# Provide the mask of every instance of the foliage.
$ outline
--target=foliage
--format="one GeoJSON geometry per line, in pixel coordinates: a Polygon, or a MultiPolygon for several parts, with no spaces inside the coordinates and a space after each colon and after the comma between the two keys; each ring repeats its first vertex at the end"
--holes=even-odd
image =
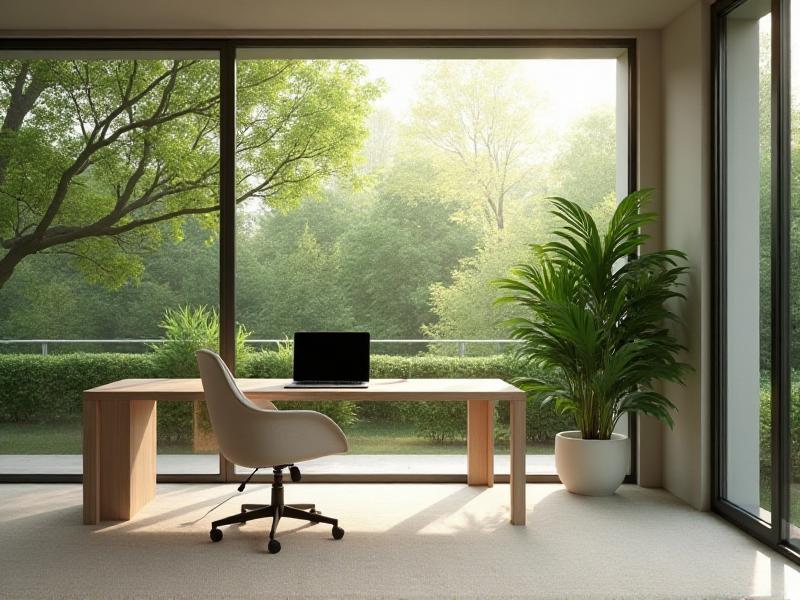
{"type": "MultiPolygon", "coordinates": [[[[486,234],[476,254],[462,260],[452,275],[453,279],[451,284],[438,283],[431,285],[430,300],[436,320],[422,329],[430,338],[461,339],[504,339],[507,333],[502,321],[522,314],[518,307],[507,305],[491,309],[496,297],[496,291],[491,282],[506,275],[508,265],[519,263],[528,258],[530,241],[542,243],[551,239],[555,223],[542,205],[545,201],[534,201],[531,207],[531,215],[514,215],[503,231],[486,234]]],[[[591,214],[598,224],[607,222],[617,205],[612,195],[592,207],[591,214]]],[[[439,352],[452,352],[452,348],[440,348],[439,352]]],[[[487,353],[495,352],[495,348],[485,347],[487,353]]]]}
{"type": "MultiPolygon", "coordinates": [[[[246,247],[239,265],[242,307],[240,318],[268,337],[291,336],[296,330],[347,330],[353,328],[352,310],[341,284],[341,251],[338,243],[323,248],[307,223],[303,229],[292,231],[297,235],[286,240],[287,246],[279,246],[275,242],[265,247],[246,247]]],[[[268,226],[260,233],[259,238],[269,234],[268,226]]]]}
{"type": "MultiPolygon", "coordinates": [[[[185,306],[174,309],[167,309],[160,324],[163,331],[164,342],[152,345],[154,366],[162,372],[169,373],[171,377],[198,377],[199,373],[195,353],[201,349],[210,349],[219,352],[219,318],[215,309],[209,309],[205,306],[194,307],[185,306]]],[[[245,343],[249,333],[239,324],[236,333],[236,355],[245,360],[249,350],[245,343]]]]}
{"type": "MultiPolygon", "coordinates": [[[[769,481],[772,470],[772,432],[771,385],[768,378],[761,381],[759,400],[759,447],[760,477],[762,481],[769,481]]],[[[790,437],[789,460],[792,482],[800,482],[800,377],[797,371],[793,371],[791,381],[791,390],[789,396],[791,404],[790,411],[790,437]]]]}
{"type": "MultiPolygon", "coordinates": [[[[163,370],[156,362],[154,354],[75,354],[61,355],[0,355],[0,422],[52,422],[78,420],[82,413],[82,390],[125,378],[175,377],[175,373],[163,370]]],[[[344,427],[359,421],[413,424],[418,435],[436,440],[464,439],[466,434],[466,404],[461,402],[381,402],[363,403],[341,402],[279,402],[279,407],[319,410],[344,427]]],[[[410,377],[452,377],[475,378],[497,377],[509,380],[530,370],[506,356],[460,358],[423,356],[411,357],[380,355],[372,357],[371,375],[375,378],[410,377]]],[[[252,352],[242,359],[237,370],[241,377],[291,377],[291,348],[285,346],[276,351],[252,352]]],[[[169,442],[191,441],[192,419],[191,403],[165,403],[158,411],[159,440],[169,442]]],[[[570,428],[574,423],[569,416],[558,416],[529,400],[527,414],[527,434],[530,441],[551,440],[557,431],[570,428]]],[[[505,403],[498,403],[496,419],[501,433],[508,420],[508,410],[505,403]]]]}
{"type": "Polygon", "coordinates": [[[529,196],[530,191],[525,187],[535,169],[534,142],[538,137],[536,125],[531,118],[537,100],[526,83],[509,61],[495,60],[470,61],[437,61],[432,63],[421,84],[419,99],[413,108],[412,121],[407,134],[411,148],[418,147],[430,156],[437,170],[442,173],[453,193],[461,202],[460,218],[484,224],[489,230],[505,228],[506,206],[529,196]]]}
{"type": "MultiPolygon", "coordinates": [[[[214,305],[218,300],[219,246],[194,218],[184,225],[184,241],[167,239],[157,252],[142,252],[140,256],[145,267],[141,280],[135,284],[112,290],[103,284],[86,282],[74,264],[60,256],[37,254],[23,261],[7,284],[0,289],[0,337],[23,339],[30,338],[61,339],[118,339],[155,338],[161,335],[159,323],[166,308],[181,305],[214,305]]],[[[81,349],[91,348],[82,344],[81,349]]]]}
{"type": "MultiPolygon", "coordinates": [[[[259,337],[279,338],[301,329],[368,329],[375,337],[408,338],[421,336],[479,338],[505,337],[496,321],[502,316],[491,309],[494,293],[488,282],[503,275],[506,265],[524,260],[528,241],[546,241],[550,218],[543,214],[541,199],[530,199],[534,189],[525,188],[526,202],[506,204],[504,231],[484,231],[482,212],[467,218],[464,189],[438,168],[433,150],[425,145],[399,147],[394,131],[373,131],[365,159],[376,170],[362,171],[359,190],[355,193],[344,176],[326,180],[325,185],[301,200],[269,209],[258,199],[237,212],[237,318],[259,337]]],[[[0,336],[15,338],[138,338],[159,336],[158,323],[165,309],[183,305],[215,305],[218,294],[219,243],[206,214],[169,222],[153,225],[156,243],[122,242],[127,258],[141,265],[140,275],[114,290],[102,278],[85,281],[83,268],[67,255],[42,252],[26,257],[0,291],[0,336]]],[[[614,156],[607,156],[609,173],[614,171],[614,156]]],[[[556,173],[541,181],[560,181],[556,173]]],[[[384,122],[384,129],[399,126],[384,122]]]]}
{"type": "Polygon", "coordinates": [[[473,253],[478,238],[473,230],[452,218],[454,208],[430,182],[435,176],[433,166],[415,161],[400,161],[375,190],[375,196],[341,237],[343,282],[356,324],[371,331],[376,338],[414,338],[419,336],[422,326],[434,318],[430,305],[429,290],[432,283],[450,283],[452,271],[461,259],[473,253]]]}
{"type": "MultiPolygon", "coordinates": [[[[25,258],[43,252],[69,256],[91,281],[101,281],[115,288],[141,277],[144,265],[136,249],[156,249],[167,236],[180,239],[183,220],[193,214],[214,230],[219,194],[219,65],[215,60],[0,60],[0,108],[6,115],[0,127],[0,224],[0,289],[25,258]]],[[[358,61],[257,60],[237,63],[237,203],[255,199],[271,207],[286,208],[318,189],[325,177],[351,175],[357,151],[367,134],[365,123],[371,104],[381,89],[365,80],[366,70],[358,61]]]]}
{"type": "Polygon", "coordinates": [[[156,369],[150,354],[114,354],[110,353],[94,354],[75,353],[62,355],[38,355],[10,354],[0,355],[0,422],[42,422],[79,420],[82,410],[82,391],[123,378],[148,378],[162,376],[161,372],[156,369]]]}
{"type": "MultiPolygon", "coordinates": [[[[497,307],[493,313],[490,308],[496,296],[496,291],[490,282],[505,275],[509,265],[527,260],[530,242],[544,243],[550,239],[557,224],[545,205],[545,199],[535,198],[522,207],[516,206],[507,211],[504,232],[486,232],[480,241],[476,252],[462,260],[452,275],[452,283],[442,281],[431,286],[430,297],[431,309],[436,318],[424,329],[430,337],[494,339],[505,337],[505,329],[500,323],[518,312],[517,307],[497,307]]],[[[616,207],[616,156],[615,152],[616,136],[614,115],[611,110],[600,108],[581,117],[560,141],[552,166],[543,179],[545,189],[551,194],[575,199],[591,213],[599,227],[605,226],[616,207]]]]}
{"type": "Polygon", "coordinates": [[[679,319],[664,304],[671,299],[684,297],[675,288],[688,267],[676,265],[686,255],[676,250],[656,251],[625,262],[628,257],[637,253],[648,237],[640,229],[655,218],[655,214],[640,211],[651,191],[645,190],[630,194],[619,204],[605,234],[601,235],[592,216],[575,203],[561,198],[553,198],[554,213],[565,224],[555,232],[559,239],[543,245],[532,245],[534,261],[511,268],[511,277],[498,280],[497,285],[509,293],[497,302],[518,304],[530,315],[507,320],[513,339],[522,340],[517,353],[520,360],[543,371],[540,375],[524,376],[517,381],[530,395],[546,404],[553,403],[559,413],[573,415],[584,439],[609,439],[618,419],[627,412],[641,412],[673,425],[670,410],[676,407],[664,396],[653,389],[654,382],[661,380],[680,383],[690,367],[675,357],[682,348],[663,323],[679,319]]]}
{"type": "MultiPolygon", "coordinates": [[[[404,356],[379,355],[371,357],[371,378],[499,378],[510,380],[531,370],[506,355],[479,357],[404,356]]],[[[382,422],[412,423],[418,435],[437,441],[461,440],[466,438],[466,404],[462,402],[372,402],[356,403],[357,416],[358,420],[382,422]]],[[[254,352],[239,369],[239,373],[248,377],[291,377],[291,351],[287,346],[277,352],[254,352]]],[[[530,400],[526,414],[527,436],[530,441],[552,440],[555,433],[574,426],[574,420],[569,416],[557,416],[530,400]]],[[[497,423],[502,424],[508,423],[508,407],[503,403],[497,403],[497,423]]],[[[308,402],[297,405],[309,407],[308,402]]]]}
{"type": "Polygon", "coordinates": [[[424,182],[431,171],[430,166],[404,163],[392,169],[380,184],[354,195],[332,188],[319,200],[307,200],[290,212],[265,214],[243,226],[238,245],[238,292],[237,315],[260,337],[282,337],[303,329],[367,329],[376,337],[418,337],[421,325],[431,319],[428,301],[428,289],[432,282],[449,281],[450,273],[460,259],[473,251],[476,237],[466,226],[451,220],[451,208],[424,182]]]}
{"type": "Polygon", "coordinates": [[[547,186],[550,193],[571,199],[588,210],[595,204],[597,198],[615,194],[616,186],[616,119],[612,108],[604,108],[585,114],[570,128],[559,142],[560,147],[550,171],[547,186]]]}

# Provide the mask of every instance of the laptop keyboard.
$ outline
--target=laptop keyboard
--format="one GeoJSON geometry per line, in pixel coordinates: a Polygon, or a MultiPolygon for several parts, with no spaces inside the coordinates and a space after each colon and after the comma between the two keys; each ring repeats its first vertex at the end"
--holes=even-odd
{"type": "Polygon", "coordinates": [[[338,380],[334,381],[314,380],[306,380],[302,381],[294,381],[293,383],[296,385],[330,385],[334,386],[339,385],[339,386],[346,385],[362,385],[366,382],[360,381],[346,381],[338,380]]]}

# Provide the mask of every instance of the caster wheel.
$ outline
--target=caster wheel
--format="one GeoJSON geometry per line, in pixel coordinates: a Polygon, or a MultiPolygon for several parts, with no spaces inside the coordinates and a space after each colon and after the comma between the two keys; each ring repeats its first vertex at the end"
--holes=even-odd
{"type": "Polygon", "coordinates": [[[310,509],[309,512],[310,514],[321,515],[322,513],[318,510],[314,509],[310,509]]]}
{"type": "Polygon", "coordinates": [[[268,545],[268,549],[269,553],[274,554],[278,553],[281,549],[281,545],[278,541],[273,539],[269,541],[268,545]]]}
{"type": "Polygon", "coordinates": [[[247,510],[245,508],[241,508],[241,514],[246,514],[247,510]]]}
{"type": "Polygon", "coordinates": [[[335,525],[332,529],[332,534],[334,539],[338,540],[343,538],[345,531],[341,528],[335,525]]]}
{"type": "Polygon", "coordinates": [[[214,528],[216,529],[211,529],[210,534],[210,538],[212,542],[217,542],[221,541],[223,537],[223,533],[222,530],[218,529],[214,528]]]}

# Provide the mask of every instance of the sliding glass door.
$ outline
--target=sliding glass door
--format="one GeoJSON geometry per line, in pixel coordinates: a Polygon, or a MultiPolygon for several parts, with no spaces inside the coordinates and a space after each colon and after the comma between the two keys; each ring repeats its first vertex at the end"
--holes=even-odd
{"type": "Polygon", "coordinates": [[[800,36],[790,12],[800,4],[789,0],[749,0],[717,3],[713,8],[714,45],[715,235],[714,377],[715,426],[713,506],[716,510],[756,536],[794,558],[798,559],[800,510],[800,420],[798,391],[800,367],[800,225],[797,213],[800,195],[800,88],[794,62],[800,65],[800,44],[789,40],[800,36]]]}

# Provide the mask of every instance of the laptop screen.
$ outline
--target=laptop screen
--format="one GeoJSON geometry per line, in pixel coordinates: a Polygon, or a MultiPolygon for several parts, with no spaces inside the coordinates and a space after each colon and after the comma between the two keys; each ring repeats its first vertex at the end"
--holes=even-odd
{"type": "Polygon", "coordinates": [[[369,381],[369,332],[295,332],[294,339],[293,375],[295,381],[369,381]]]}

